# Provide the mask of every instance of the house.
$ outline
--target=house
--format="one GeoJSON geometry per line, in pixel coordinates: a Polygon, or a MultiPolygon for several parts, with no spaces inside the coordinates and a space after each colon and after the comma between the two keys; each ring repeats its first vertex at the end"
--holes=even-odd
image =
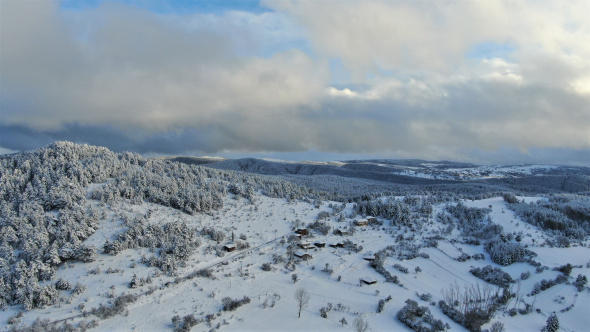
{"type": "Polygon", "coordinates": [[[350,231],[346,229],[340,228],[338,230],[337,228],[334,232],[335,235],[346,236],[350,235],[350,231]]]}
{"type": "Polygon", "coordinates": [[[361,283],[363,283],[369,285],[376,284],[377,282],[377,280],[371,277],[364,277],[360,279],[361,283]]]}
{"type": "Polygon", "coordinates": [[[362,258],[368,261],[374,261],[376,258],[374,253],[368,253],[362,258]]]}
{"type": "Polygon", "coordinates": [[[294,233],[305,236],[309,235],[309,231],[305,228],[300,228],[294,231],[296,232],[294,233]]]}
{"type": "Polygon", "coordinates": [[[227,244],[223,246],[223,250],[227,251],[225,252],[230,252],[235,251],[236,247],[236,245],[232,243],[233,244],[227,244]]]}
{"type": "Polygon", "coordinates": [[[368,224],[376,222],[376,218],[371,216],[368,216],[366,219],[368,224]]]}
{"type": "Polygon", "coordinates": [[[313,248],[313,245],[310,243],[305,242],[303,243],[299,243],[298,246],[302,249],[309,249],[313,248]]]}
{"type": "Polygon", "coordinates": [[[312,256],[304,252],[298,251],[294,253],[294,256],[303,260],[307,260],[312,258],[312,256]]]}
{"type": "Polygon", "coordinates": [[[367,226],[368,224],[368,220],[366,219],[363,219],[355,221],[355,225],[358,226],[367,226]]]}
{"type": "Polygon", "coordinates": [[[344,247],[344,243],[342,242],[336,242],[338,243],[333,243],[329,245],[330,247],[337,248],[342,248],[344,247]]]}
{"type": "Polygon", "coordinates": [[[319,248],[324,248],[326,244],[325,242],[315,242],[314,245],[319,248]]]}

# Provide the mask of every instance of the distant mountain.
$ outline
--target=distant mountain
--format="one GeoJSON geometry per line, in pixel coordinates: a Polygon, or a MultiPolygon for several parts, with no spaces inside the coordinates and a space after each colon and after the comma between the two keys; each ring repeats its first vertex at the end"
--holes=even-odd
{"type": "MultiPolygon", "coordinates": [[[[513,190],[531,193],[570,192],[590,192],[590,168],[586,167],[543,165],[479,165],[447,161],[405,160],[374,159],[368,160],[350,160],[338,162],[300,162],[258,159],[252,158],[226,160],[212,159],[208,158],[200,163],[206,166],[217,169],[239,171],[257,174],[294,177],[298,178],[305,177],[334,176],[346,178],[369,180],[384,184],[418,187],[428,186],[445,187],[457,185],[463,186],[467,184],[488,186],[495,190],[513,190]]],[[[190,163],[195,163],[196,158],[187,161],[180,158],[174,158],[169,160],[190,163]]]]}

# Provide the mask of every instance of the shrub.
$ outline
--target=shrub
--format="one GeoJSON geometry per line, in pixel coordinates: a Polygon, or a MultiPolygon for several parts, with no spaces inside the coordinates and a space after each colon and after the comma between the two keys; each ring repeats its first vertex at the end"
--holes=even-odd
{"type": "Polygon", "coordinates": [[[196,272],[196,276],[209,278],[211,279],[215,279],[215,275],[214,277],[213,272],[211,269],[202,269],[196,272]]]}
{"type": "Polygon", "coordinates": [[[418,306],[417,302],[407,298],[406,304],[397,314],[398,320],[414,331],[443,331],[450,326],[444,324],[441,320],[436,320],[432,315],[429,308],[422,306],[418,306]]]}
{"type": "Polygon", "coordinates": [[[263,263],[261,267],[262,270],[265,271],[271,271],[272,267],[271,269],[271,264],[269,263],[263,263]]]}
{"type": "Polygon", "coordinates": [[[513,281],[509,274],[503,271],[500,268],[489,265],[483,268],[474,268],[470,270],[473,275],[487,282],[504,288],[509,286],[513,281]]]}
{"type": "Polygon", "coordinates": [[[128,304],[134,302],[138,299],[138,295],[132,294],[123,294],[118,297],[114,300],[113,304],[109,306],[105,305],[101,305],[97,308],[93,309],[91,312],[95,315],[102,319],[105,319],[124,313],[128,304]]]}
{"type": "Polygon", "coordinates": [[[320,316],[324,318],[328,318],[328,314],[332,309],[332,305],[330,302],[327,307],[324,307],[320,308],[320,316]]]}
{"type": "Polygon", "coordinates": [[[72,294],[74,295],[78,295],[86,291],[87,287],[84,285],[80,283],[76,283],[76,284],[72,290],[72,294]]]}
{"type": "Polygon", "coordinates": [[[577,277],[575,282],[573,283],[574,285],[580,293],[583,290],[585,286],[588,282],[587,277],[584,275],[579,274],[577,277]]]}
{"type": "Polygon", "coordinates": [[[72,289],[72,285],[68,281],[61,278],[59,279],[58,279],[55,285],[56,289],[61,290],[70,290],[72,289]]]}
{"type": "Polygon", "coordinates": [[[531,291],[530,296],[539,294],[540,292],[550,288],[558,284],[564,283],[566,282],[568,278],[564,275],[558,275],[555,279],[551,280],[542,279],[541,281],[534,284],[532,292],[531,291]]]}
{"type": "MultiPolygon", "coordinates": [[[[328,235],[329,231],[331,230],[331,226],[323,222],[317,221],[314,222],[309,224],[308,227],[313,230],[325,236],[328,235]]],[[[322,214],[322,212],[319,213],[322,214]]]]}
{"type": "Polygon", "coordinates": [[[410,273],[409,272],[409,270],[405,267],[401,266],[401,265],[396,263],[392,266],[401,272],[405,273],[406,274],[410,273]]]}
{"type": "Polygon", "coordinates": [[[382,312],[384,308],[386,303],[390,301],[392,298],[393,297],[389,296],[385,299],[381,299],[378,304],[377,314],[382,312]]]}
{"type": "Polygon", "coordinates": [[[246,296],[245,296],[241,299],[231,299],[230,297],[226,297],[222,299],[223,310],[226,311],[233,311],[243,305],[251,302],[250,298],[246,296]]]}
{"type": "Polygon", "coordinates": [[[514,193],[504,193],[502,196],[505,202],[512,204],[519,203],[519,201],[518,199],[514,193]]]}
{"type": "Polygon", "coordinates": [[[422,301],[429,302],[432,300],[432,294],[428,293],[426,293],[420,294],[416,292],[416,294],[422,301]]]}
{"type": "Polygon", "coordinates": [[[553,269],[553,270],[561,272],[565,275],[568,276],[570,275],[572,270],[573,270],[573,266],[569,263],[565,264],[567,265],[563,265],[559,267],[553,269]]]}
{"type": "Polygon", "coordinates": [[[187,315],[182,318],[184,319],[182,319],[177,315],[173,317],[172,316],[172,320],[173,330],[177,332],[186,332],[190,331],[192,327],[203,322],[205,320],[201,319],[196,319],[194,315],[187,315]]]}
{"type": "Polygon", "coordinates": [[[329,263],[326,263],[325,268],[320,271],[324,272],[330,275],[332,275],[334,271],[333,270],[333,269],[329,267],[329,263]]]}
{"type": "Polygon", "coordinates": [[[498,240],[493,240],[487,243],[484,248],[494,262],[500,265],[506,266],[516,262],[525,262],[527,257],[535,254],[530,251],[523,248],[520,244],[516,243],[510,243],[497,239],[498,240]]]}

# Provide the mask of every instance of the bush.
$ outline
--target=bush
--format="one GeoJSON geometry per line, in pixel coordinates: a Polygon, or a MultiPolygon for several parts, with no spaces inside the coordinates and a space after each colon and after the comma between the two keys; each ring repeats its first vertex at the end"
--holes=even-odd
{"type": "Polygon", "coordinates": [[[72,290],[72,294],[74,295],[78,295],[83,293],[87,288],[86,286],[80,283],[77,283],[72,290]]]}
{"type": "Polygon", "coordinates": [[[70,290],[72,289],[72,285],[68,281],[61,278],[59,279],[58,279],[55,285],[56,289],[61,290],[70,290]]]}
{"type": "Polygon", "coordinates": [[[329,267],[329,263],[326,263],[325,268],[320,271],[324,272],[330,275],[332,275],[334,271],[333,270],[333,269],[329,267]]]}
{"type": "Polygon", "coordinates": [[[194,315],[187,315],[182,319],[177,315],[173,317],[172,316],[172,320],[173,330],[177,332],[186,332],[190,331],[192,327],[203,322],[205,320],[201,319],[196,319],[194,315]]]}
{"type": "Polygon", "coordinates": [[[123,294],[116,298],[111,306],[101,305],[97,308],[93,309],[91,312],[95,315],[102,319],[105,319],[124,313],[128,304],[134,302],[138,299],[138,295],[132,294],[123,294]]]}
{"type": "Polygon", "coordinates": [[[561,284],[566,282],[568,278],[564,275],[558,275],[555,279],[551,280],[542,279],[541,281],[534,284],[532,292],[531,291],[530,296],[539,294],[540,292],[550,288],[558,284],[561,284]]]}
{"type": "MultiPolygon", "coordinates": [[[[330,226],[327,224],[319,221],[315,221],[315,222],[309,224],[308,227],[313,230],[325,236],[328,235],[329,231],[331,230],[331,226],[330,226]]],[[[321,211],[320,214],[322,213],[321,211]]]]}
{"type": "Polygon", "coordinates": [[[512,204],[519,203],[519,201],[518,199],[514,193],[504,193],[502,196],[505,202],[512,204]]]}
{"type": "Polygon", "coordinates": [[[211,269],[202,269],[196,272],[196,276],[209,278],[211,279],[215,279],[215,275],[214,277],[213,272],[211,269]]]}
{"type": "Polygon", "coordinates": [[[506,266],[516,262],[525,262],[527,258],[534,255],[534,253],[528,250],[524,249],[521,245],[517,243],[513,243],[505,242],[499,239],[490,241],[486,244],[484,248],[494,262],[500,265],[506,266]]]}
{"type": "Polygon", "coordinates": [[[330,303],[328,307],[324,307],[320,308],[320,316],[324,318],[328,318],[328,312],[330,312],[332,308],[330,303]]]}
{"type": "Polygon", "coordinates": [[[230,297],[226,297],[222,299],[223,310],[226,311],[233,311],[243,305],[251,302],[250,298],[246,296],[245,296],[241,299],[231,299],[230,297]]]}
{"type": "Polygon", "coordinates": [[[474,268],[470,270],[473,275],[487,282],[504,288],[509,286],[513,281],[509,274],[503,271],[500,268],[489,265],[483,268],[474,268]]]}
{"type": "Polygon", "coordinates": [[[432,300],[432,294],[428,293],[426,293],[420,294],[416,292],[416,294],[422,301],[429,302],[432,300]]]}
{"type": "Polygon", "coordinates": [[[450,327],[439,320],[434,319],[429,309],[424,306],[418,306],[417,302],[410,299],[408,299],[405,306],[397,313],[398,320],[411,329],[415,331],[443,331],[450,327]]]}
{"type": "Polygon", "coordinates": [[[392,298],[393,297],[389,296],[385,299],[381,299],[378,304],[377,314],[382,312],[384,308],[386,303],[390,301],[392,298]]]}
{"type": "Polygon", "coordinates": [[[577,277],[575,282],[573,283],[579,292],[583,291],[583,290],[585,286],[588,282],[587,277],[584,275],[579,274],[577,277]]]}
{"type": "Polygon", "coordinates": [[[553,270],[561,272],[565,275],[568,276],[570,275],[572,270],[573,270],[573,266],[569,263],[567,263],[567,264],[553,269],[553,270]]]}
{"type": "Polygon", "coordinates": [[[271,264],[269,263],[263,263],[261,267],[262,270],[265,271],[271,271],[272,267],[271,269],[271,264]]]}
{"type": "Polygon", "coordinates": [[[409,272],[409,270],[405,267],[401,266],[401,265],[396,263],[392,266],[401,272],[405,273],[406,274],[410,273],[409,272]]]}

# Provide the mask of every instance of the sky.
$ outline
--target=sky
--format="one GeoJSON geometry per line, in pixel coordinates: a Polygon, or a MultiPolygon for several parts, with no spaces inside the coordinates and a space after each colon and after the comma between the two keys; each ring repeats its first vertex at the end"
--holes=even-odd
{"type": "Polygon", "coordinates": [[[212,1],[122,1],[74,0],[68,1],[0,0],[0,154],[39,148],[59,139],[104,146],[116,151],[133,151],[147,156],[178,155],[241,157],[247,156],[299,160],[331,160],[377,158],[448,160],[490,164],[540,163],[590,165],[590,1],[477,1],[396,0],[392,1],[212,1]]]}

